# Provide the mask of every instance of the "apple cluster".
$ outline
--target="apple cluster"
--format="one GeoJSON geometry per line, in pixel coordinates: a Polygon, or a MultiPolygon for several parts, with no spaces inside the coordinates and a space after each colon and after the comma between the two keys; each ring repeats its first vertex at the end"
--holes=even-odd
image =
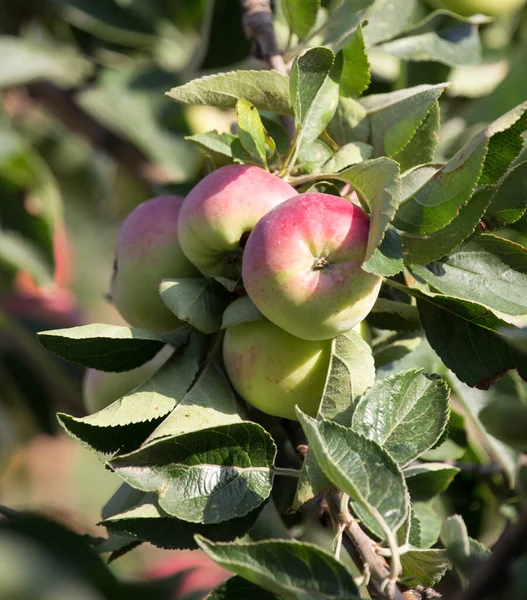
{"type": "Polygon", "coordinates": [[[162,196],[151,199],[136,208],[124,221],[119,231],[111,290],[113,303],[130,325],[165,332],[183,325],[163,302],[158,292],[161,279],[206,277],[238,282],[238,288],[247,294],[263,317],[228,328],[224,336],[223,357],[226,371],[235,390],[251,405],[271,415],[295,419],[294,407],[297,403],[304,412],[315,416],[322,395],[329,365],[332,339],[358,325],[370,311],[379,293],[381,278],[362,270],[369,232],[369,217],[360,206],[344,198],[316,192],[300,194],[286,181],[259,167],[247,165],[229,165],[212,172],[199,182],[184,199],[176,196],[162,196]]]}

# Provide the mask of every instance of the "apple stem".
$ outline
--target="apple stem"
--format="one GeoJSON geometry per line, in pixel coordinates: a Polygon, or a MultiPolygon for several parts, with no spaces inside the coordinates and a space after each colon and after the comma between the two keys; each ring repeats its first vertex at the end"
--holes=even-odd
{"type": "Polygon", "coordinates": [[[324,257],[320,257],[316,259],[314,264],[313,267],[314,270],[321,270],[326,267],[329,263],[329,261],[324,257]]]}

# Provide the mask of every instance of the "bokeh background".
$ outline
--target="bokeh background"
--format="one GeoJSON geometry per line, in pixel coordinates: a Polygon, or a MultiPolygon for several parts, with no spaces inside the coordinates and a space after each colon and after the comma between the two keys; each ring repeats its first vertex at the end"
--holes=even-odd
{"type": "MultiPolygon", "coordinates": [[[[39,347],[34,332],[91,322],[124,323],[107,298],[117,229],[124,216],[145,199],[163,193],[185,193],[212,165],[184,136],[211,130],[230,131],[234,112],[207,107],[175,105],[164,92],[197,76],[240,68],[266,68],[265,64],[251,57],[251,47],[243,32],[239,2],[232,0],[4,0],[0,3],[0,504],[20,511],[31,510],[52,517],[75,531],[97,537],[106,534],[97,527],[101,508],[121,482],[103,467],[94,456],[60,431],[54,415],[58,410],[81,416],[85,411],[81,391],[83,371],[56,359],[39,347]]],[[[452,67],[436,63],[407,63],[373,48],[371,58],[374,78],[369,92],[378,93],[422,83],[453,82],[442,102],[442,131],[437,160],[451,156],[473,132],[527,98],[527,9],[480,26],[484,57],[479,65],[452,67]]],[[[198,554],[164,552],[145,544],[111,566],[123,578],[137,578],[166,573],[199,562],[198,554]]],[[[276,35],[283,49],[291,38],[277,0],[276,35]]],[[[212,587],[224,574],[206,566],[197,574],[200,585],[212,587]]],[[[527,245],[527,223],[524,217],[507,234],[527,245]]],[[[424,15],[428,9],[420,0],[413,0],[424,15]]],[[[324,10],[338,3],[325,1],[324,10]]],[[[486,527],[486,535],[492,536],[493,527],[486,527]]]]}

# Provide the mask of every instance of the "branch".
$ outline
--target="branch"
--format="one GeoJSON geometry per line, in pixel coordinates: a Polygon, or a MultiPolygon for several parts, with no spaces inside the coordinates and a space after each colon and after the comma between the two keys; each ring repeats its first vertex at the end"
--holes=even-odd
{"type": "MultiPolygon", "coordinates": [[[[391,580],[391,572],[385,560],[377,554],[374,543],[370,538],[361,528],[357,522],[349,513],[343,514],[341,507],[339,492],[332,490],[326,494],[326,500],[332,520],[345,525],[344,532],[356,551],[349,553],[361,570],[365,570],[369,572],[372,581],[368,587],[370,593],[374,592],[378,597],[393,600],[404,600],[404,596],[395,584],[390,590],[385,585],[391,580]]],[[[344,537],[343,542],[344,546],[348,549],[348,543],[344,537]]]]}
{"type": "Polygon", "coordinates": [[[527,507],[524,507],[518,521],[513,525],[506,528],[492,550],[492,554],[474,573],[470,579],[467,589],[458,595],[457,600],[481,600],[508,584],[507,570],[513,560],[527,550],[527,507]]]}
{"type": "MultiPolygon", "coordinates": [[[[279,49],[275,36],[273,20],[273,14],[271,6],[271,0],[240,0],[243,13],[242,20],[246,37],[252,41],[252,52],[254,56],[266,61],[270,67],[284,75],[289,75],[289,70],[279,49]]],[[[291,140],[295,137],[295,127],[294,120],[289,117],[283,117],[282,120],[285,128],[291,140]]]]}
{"type": "Polygon", "coordinates": [[[145,184],[149,186],[155,183],[167,182],[168,178],[161,168],[149,162],[143,152],[133,144],[109,130],[81,108],[76,102],[72,93],[62,89],[51,82],[43,81],[27,84],[27,91],[32,99],[42,105],[45,110],[57,118],[73,131],[82,135],[94,146],[103,150],[145,184]]]}
{"type": "Polygon", "coordinates": [[[257,57],[268,62],[271,68],[276,70],[284,75],[288,75],[288,69],[281,53],[278,48],[275,35],[273,21],[273,16],[270,0],[240,0],[243,12],[243,24],[246,36],[253,44],[253,54],[257,57]]]}

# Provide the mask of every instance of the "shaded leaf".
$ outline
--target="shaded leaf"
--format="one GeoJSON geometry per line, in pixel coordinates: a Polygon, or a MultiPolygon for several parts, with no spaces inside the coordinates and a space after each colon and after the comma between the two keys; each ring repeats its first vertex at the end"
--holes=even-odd
{"type": "Polygon", "coordinates": [[[279,600],[276,595],[248,581],[240,576],[234,576],[229,579],[207,595],[206,600],[247,600],[249,597],[253,600],[279,600]]]}
{"type": "Polygon", "coordinates": [[[159,287],[160,295],[166,306],[182,321],[188,323],[200,331],[207,334],[215,333],[221,329],[222,315],[228,303],[229,296],[225,288],[213,279],[205,278],[193,279],[187,278],[185,279],[167,279],[162,281],[159,287]]]}
{"type": "Polygon", "coordinates": [[[216,563],[273,593],[283,597],[300,600],[320,598],[350,600],[359,600],[359,593],[351,574],[343,564],[339,562],[330,554],[317,546],[295,541],[279,541],[275,540],[249,543],[220,544],[212,542],[200,536],[196,536],[196,540],[201,549],[216,563]]]}
{"type": "Polygon", "coordinates": [[[306,37],[316,23],[318,11],[320,7],[320,0],[282,0],[282,9],[284,12],[291,31],[301,39],[306,37]]]}
{"type": "Polygon", "coordinates": [[[434,288],[446,295],[476,302],[493,309],[509,315],[522,315],[527,313],[527,249],[506,239],[483,233],[459,247],[443,261],[430,263],[425,267],[416,266],[412,267],[414,273],[434,288]]]}
{"type": "Polygon", "coordinates": [[[39,340],[46,349],[67,360],[90,368],[113,372],[128,371],[140,366],[154,357],[165,344],[163,337],[149,330],[136,328],[95,323],[88,325],[65,329],[51,330],[37,333],[39,340]]]}
{"type": "Polygon", "coordinates": [[[405,585],[414,586],[418,585],[429,588],[435,586],[443,577],[448,570],[452,568],[452,564],[446,551],[441,549],[413,549],[401,555],[401,562],[403,570],[402,575],[405,585]]]}
{"type": "Polygon", "coordinates": [[[361,102],[367,110],[371,125],[372,141],[376,155],[394,157],[402,151],[412,139],[431,111],[436,105],[438,99],[444,91],[446,84],[438,84],[436,85],[422,85],[385,94],[366,96],[361,102]]]}
{"type": "MultiPolygon", "coordinates": [[[[439,102],[436,101],[425,119],[418,128],[415,134],[403,150],[396,154],[394,158],[400,165],[401,172],[404,172],[417,166],[433,162],[435,157],[435,153],[439,140],[440,118],[440,111],[439,102]]],[[[407,197],[403,194],[403,198],[407,197]]]]}
{"type": "Polygon", "coordinates": [[[243,98],[240,98],[236,105],[238,131],[242,145],[249,155],[254,157],[265,166],[267,165],[267,155],[268,137],[257,110],[252,104],[243,98]]]}
{"type": "Polygon", "coordinates": [[[459,471],[458,467],[455,467],[441,463],[423,463],[417,465],[408,467],[403,471],[411,498],[416,502],[424,502],[445,491],[459,471]]]}
{"type": "Polygon", "coordinates": [[[498,229],[508,224],[516,222],[523,216],[527,209],[527,162],[523,162],[513,168],[499,187],[490,204],[485,214],[484,219],[486,225],[493,229],[498,229]]]}
{"type": "Polygon", "coordinates": [[[228,305],[222,317],[222,328],[225,329],[245,322],[258,320],[264,317],[256,307],[248,295],[244,295],[228,305]]]}

